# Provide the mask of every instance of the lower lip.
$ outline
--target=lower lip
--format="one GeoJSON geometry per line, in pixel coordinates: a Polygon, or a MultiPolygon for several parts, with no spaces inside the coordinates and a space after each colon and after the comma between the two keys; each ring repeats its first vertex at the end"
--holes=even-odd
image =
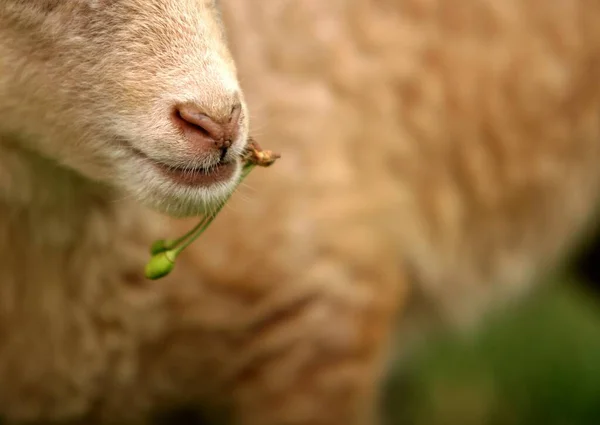
{"type": "Polygon", "coordinates": [[[164,175],[178,184],[190,186],[209,186],[218,183],[226,182],[232,178],[235,172],[236,168],[235,162],[231,162],[219,164],[212,167],[208,170],[202,169],[186,169],[188,170],[174,168],[155,162],[152,164],[164,175]]]}
{"type": "Polygon", "coordinates": [[[219,183],[225,182],[231,179],[235,173],[237,164],[232,161],[215,165],[208,169],[191,169],[175,168],[156,161],[150,158],[141,152],[134,149],[135,154],[151,164],[162,174],[178,184],[190,186],[208,186],[219,183]]]}

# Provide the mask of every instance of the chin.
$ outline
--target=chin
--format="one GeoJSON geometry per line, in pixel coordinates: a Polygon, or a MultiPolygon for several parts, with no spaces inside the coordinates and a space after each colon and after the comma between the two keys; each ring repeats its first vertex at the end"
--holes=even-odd
{"type": "Polygon", "coordinates": [[[235,189],[241,173],[241,165],[238,160],[229,165],[227,172],[207,181],[201,176],[196,178],[189,175],[174,178],[157,169],[144,167],[142,169],[132,170],[125,189],[129,193],[143,205],[160,213],[176,218],[185,218],[203,215],[207,213],[214,212],[218,205],[226,199],[235,189]]]}

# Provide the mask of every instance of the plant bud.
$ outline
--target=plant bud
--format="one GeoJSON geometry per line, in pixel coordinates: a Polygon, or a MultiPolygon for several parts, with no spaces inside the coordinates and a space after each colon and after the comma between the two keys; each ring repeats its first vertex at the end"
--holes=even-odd
{"type": "Polygon", "coordinates": [[[150,248],[150,254],[155,255],[167,251],[172,248],[173,242],[174,241],[169,240],[167,241],[163,239],[158,239],[160,240],[154,241],[154,242],[150,248]]]}
{"type": "Polygon", "coordinates": [[[173,251],[166,250],[153,255],[149,262],[147,264],[145,268],[145,275],[148,279],[155,280],[159,279],[169,274],[173,270],[175,263],[176,253],[173,251]]]}

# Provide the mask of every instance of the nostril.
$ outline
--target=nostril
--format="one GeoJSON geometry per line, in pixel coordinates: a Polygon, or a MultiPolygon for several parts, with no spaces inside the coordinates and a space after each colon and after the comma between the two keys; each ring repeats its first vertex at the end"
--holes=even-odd
{"type": "Polygon", "coordinates": [[[201,150],[205,152],[212,149],[219,150],[221,158],[224,158],[228,150],[237,138],[240,130],[240,121],[242,110],[241,104],[237,103],[226,112],[210,116],[197,106],[192,104],[179,105],[174,110],[174,122],[179,127],[190,146],[193,146],[195,150],[201,150]],[[216,116],[220,118],[212,118],[216,116]]]}
{"type": "Polygon", "coordinates": [[[191,127],[190,130],[195,130],[212,139],[217,140],[222,139],[224,135],[224,130],[222,125],[216,122],[211,118],[196,108],[188,106],[183,106],[177,109],[177,115],[184,123],[191,127]]]}

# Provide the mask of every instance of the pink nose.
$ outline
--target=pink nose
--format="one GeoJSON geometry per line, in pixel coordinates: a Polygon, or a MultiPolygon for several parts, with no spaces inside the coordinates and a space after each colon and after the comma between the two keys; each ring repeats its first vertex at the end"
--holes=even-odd
{"type": "Polygon", "coordinates": [[[238,102],[231,109],[230,113],[218,117],[206,115],[201,108],[193,104],[187,104],[176,107],[175,112],[175,123],[182,131],[191,149],[198,153],[205,154],[217,151],[223,158],[232,144],[239,137],[240,127],[241,106],[238,102]]]}

